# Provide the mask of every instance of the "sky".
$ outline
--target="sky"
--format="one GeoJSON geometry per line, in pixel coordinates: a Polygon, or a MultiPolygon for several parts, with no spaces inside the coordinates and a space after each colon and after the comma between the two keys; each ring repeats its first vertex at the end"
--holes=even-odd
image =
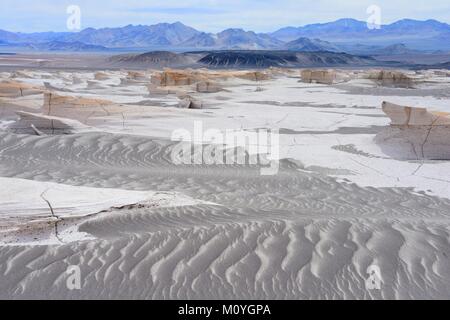
{"type": "Polygon", "coordinates": [[[78,5],[81,11],[81,28],[119,27],[131,24],[136,25],[148,25],[164,22],[174,22],[178,21],[202,31],[209,32],[218,32],[231,27],[260,32],[270,32],[286,26],[301,26],[312,23],[330,22],[342,18],[354,18],[365,22],[371,16],[367,12],[367,8],[372,5],[377,5],[381,10],[381,23],[385,25],[404,18],[423,20],[434,19],[450,24],[450,0],[344,0],[340,1],[332,0],[172,0],[11,0],[0,0],[0,29],[19,32],[68,31],[66,22],[69,17],[66,9],[71,5],[78,5]]]}

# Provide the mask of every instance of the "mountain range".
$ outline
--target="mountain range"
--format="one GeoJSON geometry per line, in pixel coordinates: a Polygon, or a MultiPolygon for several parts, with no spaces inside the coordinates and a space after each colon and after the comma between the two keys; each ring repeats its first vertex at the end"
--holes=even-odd
{"type": "Polygon", "coordinates": [[[138,25],[131,25],[117,28],[85,29],[79,32],[62,32],[18,33],[0,30],[0,47],[17,47],[38,50],[85,51],[102,51],[110,49],[145,48],[159,47],[163,48],[194,49],[201,48],[205,49],[264,50],[318,51],[371,53],[381,50],[381,54],[387,52],[401,54],[414,50],[427,51],[450,51],[450,25],[434,20],[421,21],[408,19],[401,20],[388,25],[382,25],[380,29],[368,29],[366,22],[350,19],[341,19],[333,22],[307,25],[300,27],[286,27],[271,33],[259,33],[233,28],[225,30],[216,34],[202,32],[179,22],[173,23],[162,23],[150,26],[138,25]]]}
{"type": "Polygon", "coordinates": [[[270,34],[273,37],[283,41],[292,41],[301,37],[318,38],[324,41],[331,41],[336,45],[341,45],[356,44],[386,46],[398,44],[403,44],[415,50],[448,50],[450,47],[450,25],[434,20],[421,21],[409,19],[404,19],[388,25],[381,25],[379,29],[369,29],[366,22],[359,21],[354,19],[341,19],[333,22],[318,24],[312,24],[301,27],[286,27],[270,34]]]}

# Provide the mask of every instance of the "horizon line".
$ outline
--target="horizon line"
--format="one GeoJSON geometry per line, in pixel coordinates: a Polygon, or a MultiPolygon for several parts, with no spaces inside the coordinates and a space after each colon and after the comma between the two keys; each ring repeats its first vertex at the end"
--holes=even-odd
{"type": "MultiPolygon", "coordinates": [[[[221,31],[217,32],[210,32],[201,30],[191,26],[190,25],[178,20],[173,22],[162,21],[157,23],[149,24],[137,24],[135,25],[131,23],[125,25],[119,26],[111,26],[95,27],[89,26],[73,31],[69,30],[61,31],[57,31],[53,30],[32,32],[18,31],[11,31],[11,29],[4,28],[0,28],[0,31],[4,31],[13,33],[28,34],[55,33],[76,33],[84,31],[88,29],[100,30],[105,29],[118,29],[128,27],[130,26],[135,27],[140,27],[138,26],[147,27],[154,26],[164,24],[174,25],[175,24],[181,24],[187,27],[193,28],[197,31],[202,32],[209,34],[216,34],[223,31],[231,29],[245,30],[243,31],[248,32],[253,32],[259,34],[268,34],[273,33],[282,29],[289,28],[300,28],[309,26],[313,25],[328,24],[337,22],[343,20],[351,20],[362,23],[368,23],[365,21],[354,18],[349,18],[347,17],[325,22],[318,22],[301,25],[293,26],[295,25],[288,25],[279,28],[273,31],[267,32],[259,32],[254,30],[241,28],[242,27],[230,27],[226,28],[221,31]]],[[[424,22],[433,21],[444,24],[450,26],[450,23],[444,22],[437,19],[431,18],[422,20],[418,19],[408,18],[402,18],[389,23],[381,24],[381,26],[387,26],[403,21],[407,21],[424,22]]]]}

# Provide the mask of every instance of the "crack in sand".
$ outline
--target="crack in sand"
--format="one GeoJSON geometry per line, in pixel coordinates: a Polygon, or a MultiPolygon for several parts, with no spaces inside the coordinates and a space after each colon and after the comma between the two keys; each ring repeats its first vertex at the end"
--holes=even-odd
{"type": "Polygon", "coordinates": [[[63,221],[63,218],[55,214],[53,207],[48,199],[45,198],[44,195],[49,189],[46,189],[45,191],[41,193],[40,197],[46,202],[50,210],[51,214],[52,217],[56,219],[54,226],[55,237],[62,243],[64,243],[64,242],[60,236],[58,228],[58,223],[63,221]]]}

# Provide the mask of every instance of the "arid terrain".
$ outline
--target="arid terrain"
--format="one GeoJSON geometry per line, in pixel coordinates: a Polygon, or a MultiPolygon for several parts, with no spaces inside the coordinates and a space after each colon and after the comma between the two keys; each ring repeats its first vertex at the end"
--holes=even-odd
{"type": "Polygon", "coordinates": [[[64,55],[41,58],[5,56],[0,58],[0,259],[0,298],[31,298],[250,299],[413,299],[450,299],[450,89],[450,71],[442,69],[413,70],[372,65],[371,59],[344,61],[344,66],[299,68],[306,54],[290,66],[264,65],[252,69],[258,58],[233,69],[229,57],[221,53],[189,59],[174,55],[166,59],[156,56],[121,56],[107,60],[102,56],[90,57],[88,66],[80,56],[71,57],[71,68],[64,55]],[[177,163],[172,156],[180,145],[223,148],[225,155],[244,149],[247,160],[262,150],[244,142],[262,131],[272,133],[272,151],[268,156],[277,169],[267,174],[268,162],[207,162],[205,157],[191,163],[177,163]],[[69,290],[66,283],[68,266],[78,266],[81,272],[81,290],[69,290]],[[381,288],[368,290],[366,284],[371,266],[379,267],[381,288]],[[173,139],[177,132],[191,132],[191,141],[173,139]],[[213,137],[232,132],[236,140],[219,141],[213,137]],[[149,58],[154,65],[144,68],[149,58]],[[196,65],[201,58],[207,65],[196,65]]]}

